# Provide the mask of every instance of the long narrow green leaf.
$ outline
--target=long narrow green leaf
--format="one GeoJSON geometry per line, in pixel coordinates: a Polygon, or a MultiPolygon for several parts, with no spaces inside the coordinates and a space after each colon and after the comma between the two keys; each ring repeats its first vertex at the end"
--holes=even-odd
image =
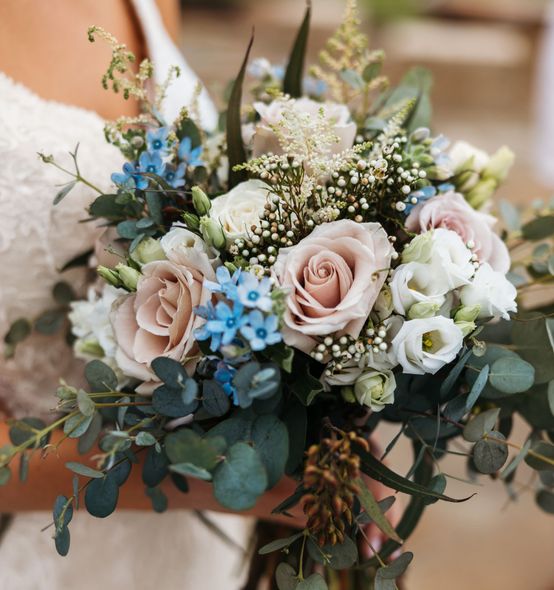
{"type": "Polygon", "coordinates": [[[283,87],[284,92],[294,98],[302,96],[302,83],[306,51],[310,25],[311,13],[311,2],[308,0],[305,15],[291,51],[288,64],[285,73],[283,87]]]}
{"type": "Polygon", "coordinates": [[[253,32],[247,48],[247,50],[237,77],[234,82],[229,100],[226,121],[227,144],[229,163],[229,188],[232,188],[242,181],[246,179],[246,172],[233,170],[234,166],[244,163],[246,160],[246,154],[242,138],[241,114],[242,92],[243,83],[248,60],[254,39],[253,32]]]}
{"type": "Polygon", "coordinates": [[[474,495],[461,499],[455,499],[445,495],[434,492],[426,487],[415,482],[413,482],[394,472],[384,465],[376,458],[372,454],[365,451],[359,447],[356,447],[356,453],[360,456],[361,462],[361,469],[365,474],[391,488],[410,495],[425,498],[435,498],[450,502],[459,503],[469,499],[474,495]]]}
{"type": "Polygon", "coordinates": [[[360,489],[360,493],[358,494],[358,498],[365,511],[380,530],[388,537],[396,541],[398,543],[402,545],[403,541],[399,536],[384,514],[381,510],[377,501],[370,489],[366,485],[362,478],[357,478],[354,482],[360,489]]]}

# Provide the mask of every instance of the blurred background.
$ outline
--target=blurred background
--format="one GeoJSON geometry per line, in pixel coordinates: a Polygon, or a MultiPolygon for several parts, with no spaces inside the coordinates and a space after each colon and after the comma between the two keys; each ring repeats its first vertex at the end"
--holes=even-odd
{"type": "MultiPolygon", "coordinates": [[[[545,0],[358,0],[364,11],[364,26],[374,48],[383,48],[387,55],[385,71],[393,83],[413,64],[425,65],[434,73],[434,128],[454,141],[461,138],[491,152],[506,143],[516,154],[516,164],[498,196],[518,204],[529,204],[537,199],[549,199],[554,192],[554,17],[554,6],[545,0]]],[[[468,505],[434,504],[406,547],[416,555],[407,580],[407,590],[554,590],[554,518],[536,509],[531,493],[522,495],[517,503],[509,503],[503,485],[482,477],[476,486],[450,479],[448,489],[451,495],[478,494],[468,505]]],[[[220,98],[229,79],[236,75],[253,25],[256,33],[253,57],[266,57],[276,64],[284,63],[304,10],[303,0],[183,0],[184,23],[181,46],[189,62],[205,82],[216,100],[220,98]]],[[[312,0],[314,6],[309,58],[315,59],[321,46],[340,21],[345,0],[312,0]]],[[[407,448],[395,448],[390,461],[396,470],[407,473],[411,454],[407,448]]],[[[441,465],[446,473],[465,478],[465,464],[457,457],[441,465]]],[[[528,429],[520,423],[513,440],[522,443],[528,429]]],[[[532,474],[524,470],[517,476],[524,488],[532,474]]],[[[395,428],[383,435],[383,445],[394,435],[395,428]]]]}

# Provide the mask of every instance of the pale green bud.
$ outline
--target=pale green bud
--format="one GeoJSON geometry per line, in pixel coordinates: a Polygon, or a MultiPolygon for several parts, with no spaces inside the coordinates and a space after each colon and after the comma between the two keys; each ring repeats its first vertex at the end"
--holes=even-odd
{"type": "Polygon", "coordinates": [[[204,216],[208,214],[212,206],[210,200],[204,192],[204,191],[195,185],[192,189],[192,199],[193,205],[196,211],[200,216],[204,216]]]}
{"type": "Polygon", "coordinates": [[[354,385],[354,395],[359,403],[368,407],[377,412],[382,410],[386,404],[390,404],[394,402],[394,394],[396,387],[396,383],[394,375],[391,371],[369,371],[361,375],[356,381],[354,385]]]}
{"type": "Polygon", "coordinates": [[[133,261],[134,261],[141,265],[158,260],[164,260],[166,257],[164,252],[158,240],[150,237],[146,237],[140,241],[140,242],[130,255],[133,261]]]}
{"type": "Polygon", "coordinates": [[[466,194],[466,199],[471,206],[476,209],[480,209],[492,196],[498,185],[497,179],[490,178],[483,179],[473,188],[466,194]]]}
{"type": "Polygon", "coordinates": [[[434,180],[445,180],[451,177],[452,173],[451,169],[445,166],[435,165],[426,169],[427,175],[428,178],[434,180]]]}
{"type": "Polygon", "coordinates": [[[221,226],[221,225],[210,218],[204,217],[200,219],[200,229],[205,242],[209,245],[219,250],[223,249],[226,243],[225,235],[221,226]]]}
{"type": "Polygon", "coordinates": [[[391,314],[394,307],[391,290],[389,286],[385,284],[381,290],[376,300],[374,305],[373,310],[379,317],[383,319],[388,318],[391,314]]]}
{"type": "Polygon", "coordinates": [[[414,262],[426,263],[430,259],[433,246],[433,239],[432,232],[429,231],[419,235],[412,239],[412,240],[404,249],[402,253],[401,259],[403,263],[414,262]]]}
{"type": "Polygon", "coordinates": [[[430,137],[430,132],[429,128],[425,127],[419,127],[412,132],[410,136],[410,140],[414,143],[420,143],[424,141],[430,137]]]}
{"type": "Polygon", "coordinates": [[[454,318],[455,322],[474,322],[478,318],[481,308],[482,307],[478,304],[470,306],[464,306],[460,307],[455,314],[454,318]]]}
{"type": "Polygon", "coordinates": [[[439,304],[428,302],[420,302],[411,306],[408,312],[408,319],[420,319],[434,317],[437,313],[440,308],[439,304]]]}
{"type": "Polygon", "coordinates": [[[499,183],[505,180],[514,162],[515,156],[513,152],[507,147],[503,146],[491,157],[488,163],[482,172],[482,178],[493,178],[499,183]]]}
{"type": "Polygon", "coordinates": [[[122,283],[121,282],[119,275],[117,272],[104,266],[98,266],[97,271],[98,275],[102,278],[108,283],[115,287],[120,287],[122,283]]]}
{"type": "MultiPolygon", "coordinates": [[[[463,192],[471,190],[479,181],[480,177],[478,172],[470,169],[464,169],[464,171],[455,176],[455,185],[458,190],[463,192]]],[[[470,159],[473,160],[473,158],[470,159]]]]}
{"type": "Polygon", "coordinates": [[[136,291],[138,281],[141,275],[137,270],[129,266],[120,263],[116,265],[116,270],[119,274],[121,281],[126,288],[131,291],[136,291]]]}
{"type": "Polygon", "coordinates": [[[345,387],[341,388],[341,395],[345,402],[350,403],[355,403],[357,400],[354,394],[352,387],[347,386],[349,387],[345,387]]]}
{"type": "Polygon", "coordinates": [[[78,341],[78,344],[76,344],[76,350],[83,355],[89,357],[93,357],[102,358],[106,355],[102,347],[97,340],[87,340],[85,341],[78,341]]]}
{"type": "Polygon", "coordinates": [[[200,226],[200,222],[199,217],[191,213],[187,213],[189,212],[183,214],[183,219],[188,229],[195,230],[195,231],[199,230],[200,226]]]}
{"type": "Polygon", "coordinates": [[[462,332],[463,336],[465,337],[472,333],[476,328],[476,324],[474,322],[464,321],[456,321],[455,324],[462,332]]]}

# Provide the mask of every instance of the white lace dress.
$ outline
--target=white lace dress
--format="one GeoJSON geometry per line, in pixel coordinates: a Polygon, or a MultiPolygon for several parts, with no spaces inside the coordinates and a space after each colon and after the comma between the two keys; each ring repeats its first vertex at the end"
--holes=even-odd
{"type": "MultiPolygon", "coordinates": [[[[0,284],[0,339],[4,336],[12,322],[20,317],[33,318],[52,306],[51,289],[60,278],[59,269],[64,263],[92,247],[98,230],[91,224],[77,224],[86,216],[85,208],[94,196],[93,192],[80,185],[58,206],[52,207],[55,185],[67,180],[63,174],[38,160],[37,152],[52,153],[59,162],[70,163],[68,152],[79,142],[79,161],[82,174],[108,189],[110,174],[121,166],[122,158],[118,151],[105,143],[103,136],[104,121],[94,113],[66,105],[44,100],[0,72],[0,263],[3,275],[0,284]]],[[[0,588],[8,590],[63,590],[67,588],[111,590],[117,588],[178,590],[227,589],[240,588],[245,573],[243,553],[227,545],[192,514],[185,511],[170,511],[161,515],[148,512],[118,511],[107,520],[96,520],[81,510],[71,524],[72,546],[69,556],[63,559],[56,555],[49,532],[40,532],[51,516],[42,512],[17,514],[0,542],[0,588]]],[[[18,347],[14,358],[6,361],[0,354],[0,399],[13,415],[44,415],[56,404],[53,395],[60,375],[70,380],[81,370],[60,336],[32,336],[18,347]]],[[[164,31],[159,15],[152,0],[134,0],[135,8],[144,30],[149,52],[162,78],[171,63],[180,64],[183,74],[168,98],[166,115],[170,120],[193,93],[195,78],[164,31]]],[[[210,516],[230,536],[246,547],[254,525],[251,519],[219,514],[210,516]]],[[[206,126],[214,125],[215,111],[205,96],[200,110],[206,126]]],[[[82,283],[85,277],[78,271],[72,271],[64,278],[74,284],[82,283]]]]}

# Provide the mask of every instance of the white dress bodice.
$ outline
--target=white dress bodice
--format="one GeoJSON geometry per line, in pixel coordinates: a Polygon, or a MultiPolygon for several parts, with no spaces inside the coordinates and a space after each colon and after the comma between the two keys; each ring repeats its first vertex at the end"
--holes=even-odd
{"type": "MultiPolygon", "coordinates": [[[[110,173],[119,169],[124,159],[116,149],[105,142],[103,131],[104,121],[91,111],[43,99],[0,72],[0,264],[3,272],[0,284],[0,339],[6,334],[11,324],[20,317],[32,319],[54,306],[50,290],[61,279],[84,288],[84,273],[76,269],[60,276],[59,269],[72,258],[91,249],[98,234],[95,224],[78,222],[86,217],[86,208],[95,195],[94,191],[80,184],[56,207],[52,203],[58,185],[69,179],[59,170],[40,161],[36,152],[51,154],[62,164],[71,167],[69,153],[79,142],[79,163],[82,175],[104,189],[109,189],[110,173]]],[[[48,532],[39,532],[50,517],[44,513],[17,515],[0,542],[0,587],[12,590],[51,590],[75,587],[84,590],[95,588],[173,589],[238,588],[244,573],[244,556],[207,529],[193,514],[183,511],[173,511],[163,515],[145,512],[117,512],[106,521],[97,520],[81,511],[71,524],[72,550],[65,560],[57,556],[48,532]]],[[[75,382],[82,369],[60,335],[33,335],[17,347],[15,357],[6,361],[0,353],[0,396],[2,404],[14,415],[46,415],[55,404],[54,393],[60,376],[75,382]]],[[[182,73],[168,93],[164,113],[170,122],[193,95],[196,78],[165,31],[153,0],[133,0],[149,52],[161,82],[171,64],[179,65],[182,73]]],[[[236,516],[212,515],[222,529],[242,546],[247,546],[253,522],[236,516]]],[[[215,125],[216,111],[204,92],[199,105],[203,125],[209,129],[215,125]]]]}

